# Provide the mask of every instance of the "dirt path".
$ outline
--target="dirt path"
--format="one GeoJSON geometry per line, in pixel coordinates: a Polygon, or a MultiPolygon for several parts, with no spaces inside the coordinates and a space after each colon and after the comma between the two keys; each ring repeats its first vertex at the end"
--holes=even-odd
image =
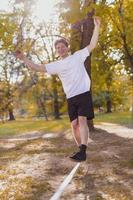
{"type": "Polygon", "coordinates": [[[117,135],[121,137],[128,138],[133,138],[133,128],[130,128],[116,124],[110,123],[101,123],[98,125],[96,125],[96,127],[107,131],[109,133],[117,135]]]}
{"type": "MultiPolygon", "coordinates": [[[[58,134],[54,134],[52,133],[48,134],[37,132],[26,133],[16,138],[11,138],[0,140],[0,200],[49,200],[64,179],[64,178],[73,168],[77,164],[69,160],[68,156],[76,149],[72,139],[71,131],[69,129],[66,133],[58,134]]],[[[133,140],[130,138],[125,138],[118,136],[118,127],[115,127],[109,131],[110,126],[106,125],[102,131],[103,125],[101,125],[91,134],[91,138],[94,142],[89,144],[87,154],[87,161],[81,164],[75,176],[63,194],[60,200],[67,200],[71,198],[71,200],[133,200],[133,194],[132,190],[133,186],[133,140]],[[116,134],[108,134],[112,132],[116,134]]],[[[122,133],[124,129],[120,129],[120,133],[122,133]]]]}

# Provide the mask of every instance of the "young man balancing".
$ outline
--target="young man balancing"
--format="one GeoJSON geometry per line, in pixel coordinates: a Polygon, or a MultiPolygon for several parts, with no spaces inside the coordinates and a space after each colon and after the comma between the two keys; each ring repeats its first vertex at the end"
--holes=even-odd
{"type": "Polygon", "coordinates": [[[92,101],[90,93],[90,79],[86,71],[84,64],[85,60],[96,46],[98,39],[99,32],[100,26],[100,20],[98,17],[94,17],[94,25],[95,25],[93,33],[90,44],[84,48],[76,52],[72,55],[68,55],[69,50],[67,41],[63,39],[57,40],[55,43],[55,48],[60,58],[60,60],[46,64],[40,64],[42,65],[35,64],[30,60],[20,51],[16,51],[16,57],[22,60],[29,68],[39,72],[45,73],[46,72],[52,75],[56,73],[59,77],[62,83],[64,91],[65,92],[68,104],[68,111],[71,123],[72,131],[76,142],[79,147],[79,151],[70,157],[72,159],[79,162],[86,160],[86,151],[87,145],[89,141],[89,132],[87,123],[87,119],[93,119],[94,115],[92,101]]]}

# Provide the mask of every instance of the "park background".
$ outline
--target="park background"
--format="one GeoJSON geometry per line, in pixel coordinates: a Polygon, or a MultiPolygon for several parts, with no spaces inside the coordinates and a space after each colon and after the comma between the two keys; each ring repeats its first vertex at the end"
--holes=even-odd
{"type": "MultiPolygon", "coordinates": [[[[59,133],[63,135],[58,138],[52,138],[52,143],[48,145],[50,149],[44,150],[48,153],[55,153],[59,155],[64,156],[56,147],[60,147],[60,138],[64,137],[63,133],[70,132],[70,125],[67,112],[67,107],[66,98],[62,88],[60,80],[57,76],[50,76],[47,74],[37,73],[28,69],[21,61],[15,58],[14,53],[16,49],[22,50],[28,57],[36,63],[41,64],[54,61],[58,59],[57,55],[55,54],[54,43],[56,39],[65,38],[69,41],[71,53],[87,45],[90,41],[94,26],[92,15],[101,17],[101,24],[99,40],[97,46],[89,58],[86,64],[87,71],[91,77],[92,81],[92,92],[95,114],[94,124],[95,130],[95,135],[92,134],[92,138],[97,141],[100,146],[106,137],[107,144],[113,145],[117,139],[120,152],[125,144],[125,154],[119,166],[123,167],[132,168],[133,164],[131,157],[131,147],[127,140],[109,137],[111,144],[107,141],[105,132],[97,129],[97,125],[104,125],[108,129],[111,123],[119,128],[119,132],[126,136],[133,130],[133,33],[133,0],[82,0],[18,0],[0,0],[0,129],[1,147],[1,170],[5,169],[5,163],[14,162],[22,155],[22,151],[25,152],[28,145],[35,146],[28,154],[33,155],[40,152],[39,147],[41,139],[29,143],[24,144],[14,143],[7,144],[5,140],[17,137],[24,134],[30,134],[26,137],[38,136],[43,133],[59,133]],[[101,138],[99,138],[97,134],[101,134],[101,138]],[[126,149],[126,145],[130,148],[126,149]],[[52,149],[54,143],[54,149],[52,149]]],[[[37,193],[27,197],[27,199],[34,199],[33,196],[38,195],[34,198],[38,200],[43,193],[45,187],[48,197],[44,195],[44,199],[48,199],[52,193],[47,193],[49,191],[53,191],[47,182],[39,182],[37,186],[31,178],[26,178],[22,183],[26,185],[28,189],[22,189],[22,195],[19,189],[20,183],[17,179],[16,194],[11,198],[18,199],[26,199],[24,193],[31,189],[31,185],[37,189],[37,193]]],[[[130,191],[129,193],[116,186],[116,192],[110,193],[112,197],[117,200],[130,200],[130,191]]],[[[2,189],[1,193],[3,200],[7,200],[11,194],[14,186],[9,185],[6,189],[2,189]]],[[[71,140],[70,148],[61,147],[64,154],[72,151],[74,144],[71,140]]],[[[59,168],[59,172],[63,174],[73,166],[71,164],[65,168],[59,168]]],[[[8,176],[0,173],[0,179],[4,182],[8,176]]],[[[98,157],[96,158],[93,154],[94,162],[101,162],[98,157]]],[[[101,194],[97,194],[95,198],[102,200],[101,194]]],[[[16,167],[14,171],[10,170],[10,175],[16,174],[16,167]]],[[[130,172],[127,176],[128,178],[130,187],[130,172]]],[[[124,173],[114,171],[117,175],[124,173]]],[[[65,138],[61,140],[63,145],[65,142],[65,138]]],[[[55,175],[52,170],[50,175],[55,175]]],[[[70,141],[66,141],[68,147],[70,141]]],[[[84,173],[84,167],[80,173],[84,173]]],[[[114,132],[116,127],[112,127],[114,132]]],[[[104,142],[103,146],[106,146],[104,142]]]]}

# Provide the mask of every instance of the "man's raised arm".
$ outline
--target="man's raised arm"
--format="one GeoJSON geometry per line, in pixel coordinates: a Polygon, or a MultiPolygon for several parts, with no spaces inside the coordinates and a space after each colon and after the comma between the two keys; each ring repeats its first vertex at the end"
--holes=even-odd
{"type": "Polygon", "coordinates": [[[45,64],[36,64],[34,63],[25,56],[21,51],[17,50],[15,53],[15,56],[24,62],[24,63],[28,68],[38,72],[41,72],[45,73],[46,71],[45,64]]]}
{"type": "Polygon", "coordinates": [[[100,19],[99,17],[94,17],[94,25],[95,25],[92,37],[90,43],[87,47],[90,53],[96,46],[98,41],[99,32],[100,28],[100,22],[101,24],[100,19]]]}

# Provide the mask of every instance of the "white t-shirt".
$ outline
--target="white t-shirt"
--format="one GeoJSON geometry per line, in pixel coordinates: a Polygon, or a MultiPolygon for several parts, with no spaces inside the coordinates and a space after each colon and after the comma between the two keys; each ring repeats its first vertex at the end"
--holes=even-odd
{"type": "Polygon", "coordinates": [[[73,54],[67,57],[62,60],[60,60],[46,64],[45,64],[47,72],[52,75],[57,74],[59,77],[62,83],[64,91],[66,95],[67,99],[75,96],[81,94],[90,90],[90,79],[85,68],[84,63],[84,62],[89,55],[90,55],[88,50],[86,46],[84,49],[77,51],[73,54]]]}

